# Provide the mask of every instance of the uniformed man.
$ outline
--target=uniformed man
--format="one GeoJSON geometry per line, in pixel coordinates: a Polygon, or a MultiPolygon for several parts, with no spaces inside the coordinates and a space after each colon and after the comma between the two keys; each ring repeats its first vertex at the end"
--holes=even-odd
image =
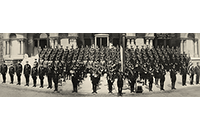
{"type": "Polygon", "coordinates": [[[200,70],[199,62],[197,62],[197,66],[195,67],[196,79],[196,84],[199,84],[199,80],[200,70]]]}
{"type": "Polygon", "coordinates": [[[38,72],[37,64],[35,62],[32,68],[31,73],[31,74],[33,81],[33,87],[36,87],[37,76],[38,72]]]}
{"type": "Polygon", "coordinates": [[[149,91],[152,91],[153,84],[152,86],[153,82],[153,78],[154,74],[153,75],[154,71],[153,69],[150,65],[148,72],[148,76],[149,86],[149,91]]]}
{"type": "Polygon", "coordinates": [[[46,73],[48,81],[48,85],[47,89],[52,89],[52,81],[54,73],[54,69],[53,64],[49,62],[47,69],[47,73],[46,73]]]}
{"type": "Polygon", "coordinates": [[[184,62],[182,67],[181,68],[182,82],[182,86],[186,86],[186,79],[188,71],[186,65],[186,63],[184,62]]]}
{"type": "Polygon", "coordinates": [[[20,61],[18,61],[18,64],[16,66],[16,73],[18,82],[17,85],[21,85],[21,78],[22,70],[22,66],[20,61]]]}
{"type": "Polygon", "coordinates": [[[39,69],[39,74],[40,84],[40,88],[43,88],[44,78],[45,73],[45,69],[43,65],[44,64],[40,64],[39,69]]]}
{"type": "Polygon", "coordinates": [[[10,80],[11,80],[10,84],[13,84],[14,78],[15,69],[12,63],[10,67],[9,66],[9,70],[10,80]]]}
{"type": "Polygon", "coordinates": [[[77,90],[78,84],[78,75],[76,71],[77,68],[72,68],[74,69],[70,70],[71,76],[71,80],[73,85],[73,89],[72,93],[76,93],[79,91],[77,90]]]}
{"type": "Polygon", "coordinates": [[[165,79],[166,71],[163,65],[161,65],[160,76],[160,90],[163,91],[164,91],[164,85],[165,79]]]}
{"type": "Polygon", "coordinates": [[[2,73],[3,82],[1,83],[6,83],[6,79],[7,69],[7,64],[6,66],[5,61],[3,61],[3,64],[1,66],[1,75],[2,73]]]}
{"type": "Polygon", "coordinates": [[[158,85],[158,81],[160,77],[160,66],[159,68],[158,64],[156,64],[154,70],[155,84],[156,85],[158,85]]]}
{"type": "Polygon", "coordinates": [[[96,70],[97,71],[93,72],[91,77],[93,88],[93,92],[91,92],[97,94],[97,87],[99,83],[100,79],[100,75],[98,71],[96,70]]]}
{"type": "Polygon", "coordinates": [[[54,88],[55,86],[54,92],[58,92],[58,86],[59,78],[59,74],[57,66],[56,66],[53,72],[53,76],[54,88]]]}
{"type": "Polygon", "coordinates": [[[118,72],[117,82],[118,90],[118,95],[121,96],[122,96],[122,92],[123,86],[124,75],[123,72],[119,71],[121,72],[118,72]]]}
{"type": "Polygon", "coordinates": [[[173,65],[171,70],[170,71],[170,75],[172,86],[171,90],[172,89],[177,89],[175,87],[176,77],[177,71],[176,73],[176,68],[175,67],[177,66],[173,65]]]}
{"type": "Polygon", "coordinates": [[[192,65],[190,69],[189,68],[190,81],[190,85],[193,85],[194,76],[195,72],[195,69],[193,65],[192,65]]]}
{"type": "Polygon", "coordinates": [[[108,87],[109,93],[112,93],[112,88],[114,81],[113,74],[109,73],[108,72],[107,77],[108,87]]]}
{"type": "Polygon", "coordinates": [[[29,86],[29,79],[31,71],[31,67],[28,63],[28,61],[26,61],[26,65],[24,65],[24,74],[26,81],[26,85],[24,86],[29,86]]]}

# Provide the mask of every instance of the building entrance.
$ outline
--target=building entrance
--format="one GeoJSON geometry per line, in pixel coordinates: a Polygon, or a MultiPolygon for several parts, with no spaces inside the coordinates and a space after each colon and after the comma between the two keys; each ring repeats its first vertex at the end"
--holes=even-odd
{"type": "Polygon", "coordinates": [[[99,37],[101,38],[97,38],[97,45],[99,48],[103,47],[107,47],[108,42],[107,44],[107,38],[105,37],[106,38],[102,37],[99,37]]]}
{"type": "Polygon", "coordinates": [[[47,46],[47,39],[40,39],[39,45],[42,49],[46,47],[44,46],[47,46]]]}

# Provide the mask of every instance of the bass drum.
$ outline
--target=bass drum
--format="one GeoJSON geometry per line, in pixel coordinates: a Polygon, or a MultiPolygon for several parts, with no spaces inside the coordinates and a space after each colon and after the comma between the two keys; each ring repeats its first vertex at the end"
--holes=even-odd
{"type": "Polygon", "coordinates": [[[143,83],[144,82],[140,82],[140,81],[136,83],[135,92],[138,93],[142,93],[143,91],[143,87],[142,89],[143,83]]]}

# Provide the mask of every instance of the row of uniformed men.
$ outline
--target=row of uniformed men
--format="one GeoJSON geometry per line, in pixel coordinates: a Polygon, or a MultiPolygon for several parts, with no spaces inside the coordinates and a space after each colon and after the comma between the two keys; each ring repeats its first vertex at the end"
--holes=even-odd
{"type": "MultiPolygon", "coordinates": [[[[24,66],[24,70],[21,68],[23,68],[20,62],[18,62],[16,66],[12,65],[9,67],[9,71],[10,79],[11,80],[10,84],[13,84],[14,80],[14,74],[16,73],[17,78],[18,82],[17,85],[21,85],[21,81],[22,71],[25,77],[26,81],[26,82],[25,86],[29,86],[29,82],[30,74],[33,80],[33,87],[36,87],[36,83],[38,74],[39,74],[40,84],[40,88],[43,88],[43,82],[45,74],[47,75],[48,83],[48,87],[46,88],[52,89],[52,78],[54,83],[55,89],[56,90],[53,90],[58,92],[58,82],[62,75],[63,74],[59,73],[59,67],[55,65],[55,67],[53,64],[49,64],[47,68],[44,68],[44,67],[41,63],[38,67],[38,63],[36,60],[34,63],[34,67],[33,65],[32,69],[27,60],[27,62],[24,66]]],[[[70,72],[70,75],[73,86],[73,94],[74,92],[77,93],[78,91],[78,87],[80,83],[84,78],[85,74],[83,74],[84,69],[82,67],[80,64],[77,64],[73,66],[70,72]]],[[[86,72],[89,73],[90,73],[90,79],[91,77],[93,92],[91,93],[97,93],[97,88],[100,81],[101,73],[98,69],[94,68],[96,69],[91,69],[86,72]]],[[[6,76],[8,69],[8,68],[4,60],[4,62],[0,67],[1,72],[3,80],[2,84],[3,83],[6,83],[6,76]]],[[[119,72],[118,84],[119,92],[120,97],[122,94],[123,81],[122,76],[119,76],[123,73],[121,72],[119,72]]],[[[111,79],[112,78],[109,74],[107,77],[109,86],[109,93],[112,93],[112,85],[110,85],[111,79]]]]}

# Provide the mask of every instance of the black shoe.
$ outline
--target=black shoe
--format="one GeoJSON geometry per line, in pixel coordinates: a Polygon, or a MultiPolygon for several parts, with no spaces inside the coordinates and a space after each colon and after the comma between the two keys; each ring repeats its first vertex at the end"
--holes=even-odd
{"type": "Polygon", "coordinates": [[[10,82],[10,84],[13,84],[13,82],[10,82]]]}
{"type": "Polygon", "coordinates": [[[33,85],[33,87],[36,87],[36,85],[33,85]]]}
{"type": "Polygon", "coordinates": [[[40,88],[43,88],[43,86],[40,86],[40,88]]]}
{"type": "Polygon", "coordinates": [[[47,89],[51,89],[53,88],[49,86],[48,88],[47,86],[47,89]]]}
{"type": "Polygon", "coordinates": [[[92,92],[93,95],[95,92],[92,92]]]}
{"type": "Polygon", "coordinates": [[[163,89],[161,89],[161,91],[166,91],[163,89]]]}
{"type": "Polygon", "coordinates": [[[72,91],[73,94],[75,91],[72,91]]]}

